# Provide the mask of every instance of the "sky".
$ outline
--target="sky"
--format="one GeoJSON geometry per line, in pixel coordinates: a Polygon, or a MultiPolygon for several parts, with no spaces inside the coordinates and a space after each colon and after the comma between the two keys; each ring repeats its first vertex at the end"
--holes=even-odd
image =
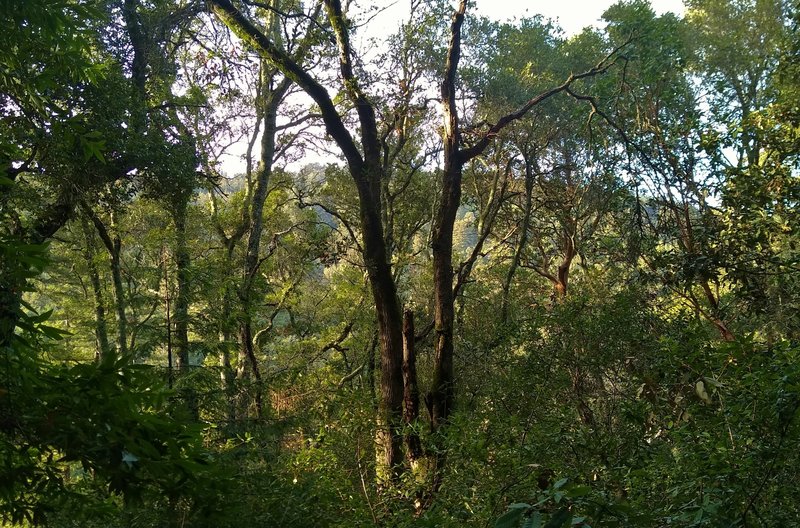
{"type": "MultiPolygon", "coordinates": [[[[617,2],[614,0],[475,0],[477,9],[481,14],[501,21],[516,17],[526,16],[543,15],[547,18],[556,19],[568,36],[577,33],[586,26],[599,25],[602,14],[607,8],[617,2]]],[[[659,14],[669,11],[679,14],[683,14],[683,5],[681,0],[651,0],[652,7],[659,14]]]]}
{"type": "MultiPolygon", "coordinates": [[[[556,21],[568,36],[577,33],[587,26],[600,26],[600,19],[604,11],[618,0],[471,0],[469,10],[474,6],[478,13],[499,21],[505,21],[514,18],[529,17],[539,14],[556,21]]],[[[390,7],[374,20],[378,25],[389,25],[399,18],[404,18],[410,6],[411,0],[376,0],[375,4],[384,3],[390,7]]],[[[682,0],[650,0],[651,5],[658,15],[668,11],[682,14],[684,10],[682,0]]]]}
{"type": "MultiPolygon", "coordinates": [[[[504,21],[516,18],[529,17],[540,14],[557,22],[567,36],[579,33],[584,27],[591,26],[602,27],[601,20],[602,13],[618,0],[472,0],[470,6],[474,5],[477,13],[499,21],[504,21]]],[[[406,19],[412,0],[376,0],[376,4],[385,2],[388,6],[370,21],[371,27],[386,27],[388,32],[393,32],[399,20],[406,19]]],[[[230,155],[224,155],[222,171],[230,175],[244,171],[245,164],[241,157],[246,148],[243,144],[234,146],[230,155]]],[[[657,15],[669,11],[681,14],[685,11],[681,0],[649,0],[657,15]]],[[[379,36],[370,33],[369,37],[379,36]]]]}

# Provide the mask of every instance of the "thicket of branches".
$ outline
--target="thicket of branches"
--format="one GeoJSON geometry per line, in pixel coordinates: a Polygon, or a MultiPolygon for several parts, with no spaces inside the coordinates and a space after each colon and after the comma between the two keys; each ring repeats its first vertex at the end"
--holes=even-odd
{"type": "Polygon", "coordinates": [[[569,36],[540,16],[502,23],[477,16],[470,2],[413,1],[398,22],[385,26],[383,8],[353,2],[272,0],[13,0],[0,2],[0,408],[0,518],[9,526],[546,526],[792,526],[800,515],[797,477],[800,394],[799,144],[797,7],[784,0],[686,0],[686,15],[656,14],[644,0],[622,1],[605,11],[604,27],[569,36]],[[238,157],[241,173],[226,173],[238,157]]]}

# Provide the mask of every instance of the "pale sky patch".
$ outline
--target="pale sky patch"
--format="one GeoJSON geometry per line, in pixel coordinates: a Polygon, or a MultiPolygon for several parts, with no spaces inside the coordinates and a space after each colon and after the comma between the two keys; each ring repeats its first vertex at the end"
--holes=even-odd
{"type": "MultiPolygon", "coordinates": [[[[468,13],[475,13],[499,21],[507,21],[540,15],[552,20],[569,36],[579,33],[583,28],[591,26],[601,29],[604,25],[601,18],[606,9],[618,1],[616,0],[471,0],[468,13]]],[[[361,38],[356,38],[356,48],[365,45],[364,41],[373,38],[380,39],[395,32],[400,22],[407,20],[412,0],[375,0],[373,5],[384,4],[385,8],[371,17],[368,23],[361,31],[361,38]]],[[[245,166],[243,156],[246,148],[243,143],[232,146],[228,154],[223,156],[223,171],[229,175],[242,172],[245,166]]],[[[650,4],[657,14],[671,12],[681,15],[685,12],[682,0],[651,0],[650,4]]],[[[321,161],[321,157],[310,156],[304,161],[321,161]]]]}
{"type": "MultiPolygon", "coordinates": [[[[602,27],[601,18],[604,11],[616,2],[605,0],[555,0],[545,1],[537,0],[533,1],[517,0],[475,0],[476,10],[483,15],[498,20],[503,21],[515,18],[530,17],[540,14],[547,18],[555,20],[568,36],[578,33],[585,27],[589,26],[602,27]]],[[[669,11],[679,14],[684,12],[682,0],[652,0],[651,5],[657,14],[662,14],[669,11]]]]}

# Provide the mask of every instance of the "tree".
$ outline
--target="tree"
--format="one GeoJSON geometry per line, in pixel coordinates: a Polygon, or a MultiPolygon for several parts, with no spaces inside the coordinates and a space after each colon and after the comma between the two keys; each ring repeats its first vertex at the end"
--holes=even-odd
{"type": "Polygon", "coordinates": [[[360,141],[362,152],[345,125],[342,116],[324,87],[246,18],[228,0],[214,0],[210,3],[215,14],[241,38],[256,49],[288,78],[294,82],[310,96],[319,107],[327,131],[342,151],[359,195],[360,219],[363,242],[363,258],[367,268],[377,314],[381,344],[381,409],[383,462],[392,474],[396,475],[402,460],[401,443],[402,373],[402,320],[383,231],[381,212],[381,178],[383,173],[381,152],[375,109],[369,102],[354,72],[352,52],[347,24],[340,2],[331,0],[323,4],[339,49],[340,75],[346,95],[357,111],[360,127],[360,141]]]}

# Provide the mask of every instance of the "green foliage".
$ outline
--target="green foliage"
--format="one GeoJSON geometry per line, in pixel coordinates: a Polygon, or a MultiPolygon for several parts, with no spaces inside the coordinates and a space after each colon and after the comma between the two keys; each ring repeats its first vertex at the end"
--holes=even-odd
{"type": "MultiPolygon", "coordinates": [[[[126,527],[189,526],[407,527],[792,526],[800,515],[797,477],[800,399],[798,114],[796,17],[784,1],[690,0],[686,16],[658,15],[646,1],[621,1],[605,11],[606,28],[568,36],[540,16],[502,23],[467,15],[457,82],[465,146],[479,139],[489,124],[625,43],[608,73],[573,83],[571,93],[551,97],[495,137],[487,150],[464,170],[453,251],[459,286],[455,318],[455,411],[443,427],[428,424],[437,330],[433,328],[431,221],[439,200],[440,115],[431,110],[429,87],[441,82],[451,11],[449,2],[416,2],[409,19],[379,52],[359,54],[354,69],[379,117],[385,177],[374,191],[400,302],[415,313],[419,413],[398,432],[419,437],[423,452],[404,461],[396,482],[377,481],[376,411],[381,401],[381,346],[360,233],[362,210],[349,173],[341,164],[295,166],[312,149],[326,150],[329,138],[311,134],[317,109],[291,97],[279,112],[275,158],[257,233],[251,215],[258,169],[232,179],[216,174],[229,145],[264,128],[265,93],[281,83],[281,77],[199,12],[195,2],[0,1],[0,191],[0,519],[10,525],[126,527]],[[94,215],[110,234],[110,252],[89,221],[79,225],[76,214],[94,215]],[[190,366],[166,372],[167,353],[190,352],[190,366]],[[261,236],[257,255],[247,254],[250,235],[261,236]],[[124,357],[107,344],[121,339],[129,353],[124,357]],[[101,345],[100,329],[118,336],[101,345]]],[[[280,13],[234,2],[292,53],[310,42],[315,60],[303,65],[328,88],[328,62],[338,55],[324,21],[312,25],[300,2],[281,2],[280,13]]],[[[355,114],[340,94],[334,98],[347,124],[355,114]]]]}
{"type": "MultiPolygon", "coordinates": [[[[48,364],[42,357],[50,342],[62,338],[63,332],[45,324],[50,314],[30,312],[31,306],[23,301],[16,314],[17,331],[2,347],[3,361],[0,373],[0,456],[3,461],[0,495],[0,511],[3,519],[15,524],[26,522],[42,524],[65,508],[86,519],[110,515],[124,505],[136,504],[155,493],[173,499],[199,497],[210,458],[200,443],[201,429],[183,421],[151,367],[131,364],[130,359],[109,357],[98,363],[69,366],[48,364]]],[[[44,265],[43,248],[6,241],[3,246],[5,270],[20,283],[39,273],[44,265]]],[[[214,507],[210,501],[196,507],[214,507]]]]}

